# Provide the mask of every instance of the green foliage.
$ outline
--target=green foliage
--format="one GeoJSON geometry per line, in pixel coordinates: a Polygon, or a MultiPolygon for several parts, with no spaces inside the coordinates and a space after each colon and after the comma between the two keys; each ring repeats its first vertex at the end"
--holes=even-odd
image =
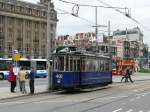
{"type": "Polygon", "coordinates": [[[150,73],[150,69],[143,69],[139,72],[144,73],[150,73]]]}

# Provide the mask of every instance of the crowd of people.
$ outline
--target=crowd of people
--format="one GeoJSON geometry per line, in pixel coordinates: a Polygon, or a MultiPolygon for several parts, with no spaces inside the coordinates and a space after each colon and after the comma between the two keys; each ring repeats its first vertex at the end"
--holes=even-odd
{"type": "Polygon", "coordinates": [[[25,94],[27,93],[25,85],[27,78],[29,81],[30,94],[34,94],[34,79],[36,75],[36,70],[35,72],[34,67],[31,67],[30,73],[29,74],[26,70],[25,71],[23,66],[21,66],[19,71],[18,74],[19,75],[15,75],[14,71],[13,70],[14,66],[12,64],[9,71],[8,80],[10,83],[10,92],[14,93],[15,92],[15,88],[18,80],[18,83],[20,87],[20,93],[21,91],[24,95],[25,94]]]}

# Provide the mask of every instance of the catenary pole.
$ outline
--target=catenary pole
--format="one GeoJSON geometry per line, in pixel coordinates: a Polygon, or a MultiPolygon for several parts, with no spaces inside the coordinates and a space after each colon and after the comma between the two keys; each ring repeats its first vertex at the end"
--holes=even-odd
{"type": "Polygon", "coordinates": [[[98,51],[98,31],[97,18],[97,7],[95,7],[95,29],[96,41],[96,54],[98,51]]]}
{"type": "Polygon", "coordinates": [[[50,63],[51,57],[51,48],[52,50],[51,46],[52,47],[51,43],[52,45],[51,41],[51,37],[52,39],[51,34],[51,26],[50,28],[51,24],[51,0],[48,0],[48,4],[47,19],[47,70],[48,84],[48,88],[46,89],[50,90],[51,88],[51,67],[50,63]]]}

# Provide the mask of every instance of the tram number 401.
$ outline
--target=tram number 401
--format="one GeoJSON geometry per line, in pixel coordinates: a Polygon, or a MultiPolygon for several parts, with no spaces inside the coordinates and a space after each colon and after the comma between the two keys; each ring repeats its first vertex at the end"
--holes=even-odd
{"type": "Polygon", "coordinates": [[[61,79],[62,79],[63,75],[62,77],[62,74],[58,74],[57,73],[56,78],[61,79]]]}

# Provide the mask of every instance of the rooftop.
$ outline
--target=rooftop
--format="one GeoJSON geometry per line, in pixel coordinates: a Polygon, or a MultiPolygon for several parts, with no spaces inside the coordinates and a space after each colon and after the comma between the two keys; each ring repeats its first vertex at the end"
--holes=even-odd
{"type": "Polygon", "coordinates": [[[42,4],[38,3],[33,3],[19,0],[0,0],[0,2],[6,3],[9,4],[18,6],[27,7],[33,9],[46,9],[46,6],[42,4]]]}

